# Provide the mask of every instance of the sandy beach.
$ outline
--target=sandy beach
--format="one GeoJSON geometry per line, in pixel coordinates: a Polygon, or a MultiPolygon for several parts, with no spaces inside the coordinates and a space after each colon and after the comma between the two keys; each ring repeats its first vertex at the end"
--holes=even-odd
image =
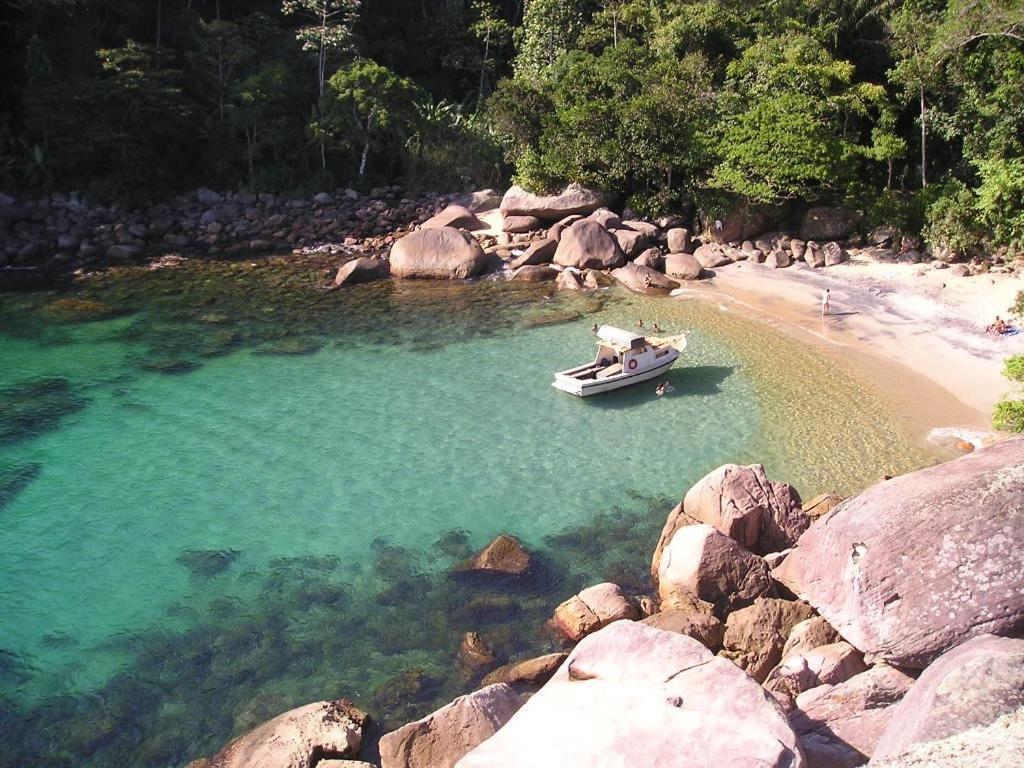
{"type": "Polygon", "coordinates": [[[1024,352],[1024,335],[995,337],[984,332],[997,314],[1007,319],[1008,309],[1024,286],[1022,277],[999,274],[956,278],[947,270],[934,270],[920,265],[878,263],[855,255],[850,262],[818,271],[801,263],[780,271],[746,261],[716,270],[715,277],[673,292],[680,299],[696,294],[712,294],[723,300],[723,309],[742,308],[848,361],[865,372],[880,389],[905,407],[921,425],[944,426],[965,437],[983,441],[994,403],[1012,389],[1001,373],[1004,358],[1024,352]],[[831,289],[831,315],[821,318],[820,300],[825,289],[831,289]]]}

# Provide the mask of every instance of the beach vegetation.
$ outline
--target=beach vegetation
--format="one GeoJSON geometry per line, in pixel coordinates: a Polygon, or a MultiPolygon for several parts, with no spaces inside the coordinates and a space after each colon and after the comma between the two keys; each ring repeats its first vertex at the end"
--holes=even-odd
{"type": "MultiPolygon", "coordinates": [[[[1000,431],[1009,432],[1024,432],[1024,400],[1020,399],[1003,398],[995,406],[993,413],[993,428],[1000,431]]],[[[1004,360],[1003,373],[1004,377],[1019,386],[1024,385],[1024,355],[1014,355],[1004,360]]],[[[1018,296],[1018,305],[1022,297],[1018,296]]]]}
{"type": "Polygon", "coordinates": [[[857,205],[872,220],[923,233],[931,250],[955,258],[988,249],[1022,250],[1024,229],[1024,5],[1015,0],[792,1],[772,4],[708,0],[400,0],[369,5],[358,0],[261,0],[171,4],[140,0],[101,3],[102,13],[76,0],[17,4],[0,32],[0,187],[12,192],[83,191],[91,199],[127,202],[155,201],[198,186],[290,193],[399,183],[418,191],[500,186],[514,180],[539,193],[574,181],[606,189],[642,213],[681,212],[710,199],[726,211],[738,202],[857,205]]]}

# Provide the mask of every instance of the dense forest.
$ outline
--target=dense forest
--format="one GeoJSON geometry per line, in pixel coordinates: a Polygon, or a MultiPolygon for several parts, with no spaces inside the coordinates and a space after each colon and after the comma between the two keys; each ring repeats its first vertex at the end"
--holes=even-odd
{"type": "Polygon", "coordinates": [[[633,208],[652,215],[696,203],[704,212],[725,208],[739,198],[770,205],[792,201],[846,203],[865,209],[868,221],[921,229],[933,247],[965,255],[974,249],[1024,245],[1024,0],[776,0],[760,3],[723,0],[12,0],[0,22],[0,188],[17,192],[79,189],[94,198],[141,202],[199,186],[297,192],[397,182],[417,190],[496,186],[513,179],[537,191],[576,181],[619,193],[633,208]]]}

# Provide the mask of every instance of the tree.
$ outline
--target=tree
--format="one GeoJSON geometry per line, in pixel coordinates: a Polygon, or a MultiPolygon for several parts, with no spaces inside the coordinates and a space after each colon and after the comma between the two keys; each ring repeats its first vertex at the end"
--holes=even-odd
{"type": "Polygon", "coordinates": [[[584,0],[530,0],[526,6],[522,26],[516,31],[515,40],[518,50],[514,65],[515,77],[526,78],[538,76],[557,61],[559,57],[573,48],[576,40],[583,31],[588,3],[584,0]]]}
{"type": "Polygon", "coordinates": [[[228,109],[229,123],[244,134],[246,143],[246,162],[250,184],[254,177],[256,160],[260,153],[268,149],[273,150],[283,145],[288,135],[290,106],[288,97],[290,74],[284,64],[275,61],[241,81],[231,96],[228,109]]]}
{"type": "Polygon", "coordinates": [[[357,60],[350,65],[340,69],[330,78],[322,109],[324,117],[319,131],[342,145],[359,149],[358,175],[364,178],[371,149],[401,135],[411,123],[413,106],[418,94],[417,88],[408,80],[397,75],[387,68],[368,60],[357,60]]]}
{"type": "Polygon", "coordinates": [[[507,44],[511,37],[511,26],[500,16],[500,8],[496,7],[492,0],[473,0],[473,9],[476,19],[471,26],[471,30],[483,48],[480,58],[480,73],[478,93],[478,105],[486,97],[487,75],[493,66],[492,50],[497,49],[507,44]]]}
{"type": "MultiPolygon", "coordinates": [[[[353,40],[352,29],[357,19],[361,0],[283,0],[282,10],[285,15],[298,15],[310,22],[296,30],[296,37],[302,44],[302,50],[316,55],[318,96],[321,100],[324,95],[327,68],[330,55],[351,50],[353,40]]],[[[324,143],[320,142],[322,170],[326,171],[326,151],[324,143]]]]}
{"type": "Polygon", "coordinates": [[[890,24],[894,50],[898,58],[896,65],[890,72],[890,78],[902,86],[905,97],[917,99],[919,111],[921,174],[922,187],[928,187],[928,110],[926,96],[929,89],[935,85],[940,75],[932,45],[932,35],[939,21],[939,15],[922,1],[914,0],[904,4],[892,18],[890,24]]]}

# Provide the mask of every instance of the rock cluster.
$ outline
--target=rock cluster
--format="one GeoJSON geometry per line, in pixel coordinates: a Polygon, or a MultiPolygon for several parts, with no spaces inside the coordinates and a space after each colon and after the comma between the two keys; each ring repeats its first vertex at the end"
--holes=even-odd
{"type": "MultiPolygon", "coordinates": [[[[1024,704],[1024,639],[1014,639],[1024,625],[1024,584],[1016,545],[1024,534],[1024,438],[1014,438],[942,465],[881,483],[843,502],[830,493],[811,501],[815,522],[793,487],[768,479],[761,465],[719,467],[694,484],[668,518],[651,564],[658,594],[637,596],[608,581],[584,589],[555,608],[551,626],[572,650],[494,666],[499,661],[480,634],[467,632],[456,655],[483,687],[383,736],[380,742],[381,768],[633,765],[847,768],[864,765],[911,767],[921,754],[944,756],[936,765],[960,766],[971,749],[994,753],[1024,754],[1024,730],[1017,719],[1024,704]]],[[[362,713],[324,702],[282,716],[233,743],[204,766],[231,766],[243,754],[247,765],[290,768],[319,743],[330,757],[351,755],[358,746],[362,713]]],[[[524,574],[531,570],[531,556],[521,541],[505,534],[460,567],[460,573],[524,574]]]]}

